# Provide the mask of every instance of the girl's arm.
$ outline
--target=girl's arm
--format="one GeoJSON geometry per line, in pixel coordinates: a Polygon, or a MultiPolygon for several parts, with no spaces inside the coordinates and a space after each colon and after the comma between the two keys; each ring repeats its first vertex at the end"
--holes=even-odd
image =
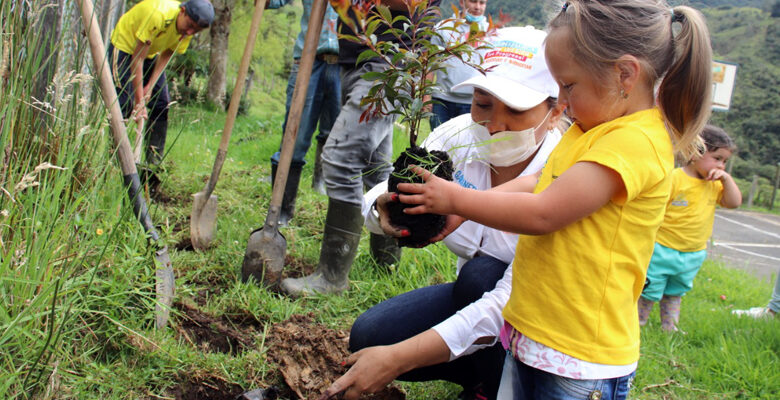
{"type": "Polygon", "coordinates": [[[414,194],[398,196],[402,202],[420,205],[404,210],[409,214],[435,213],[443,215],[454,214],[487,226],[505,231],[523,234],[544,234],[556,231],[596,211],[625,189],[619,174],[610,168],[591,162],[578,162],[566,171],[541,193],[517,193],[498,191],[480,191],[463,188],[456,184],[434,176],[430,172],[418,167],[414,170],[423,177],[424,184],[403,183],[398,186],[399,191],[414,194]]]}
{"type": "Polygon", "coordinates": [[[723,186],[723,191],[720,202],[719,204],[723,207],[728,208],[736,208],[740,206],[742,201],[742,195],[738,187],[731,176],[726,171],[718,169],[712,169],[709,173],[707,179],[710,180],[720,180],[723,186]]]}

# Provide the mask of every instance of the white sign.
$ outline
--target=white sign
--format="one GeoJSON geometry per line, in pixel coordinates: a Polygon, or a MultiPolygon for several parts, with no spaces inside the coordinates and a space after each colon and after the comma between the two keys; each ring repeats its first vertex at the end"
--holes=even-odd
{"type": "Polygon", "coordinates": [[[729,109],[734,88],[737,68],[737,64],[721,61],[714,60],[712,65],[713,83],[713,90],[712,109],[715,111],[728,111],[729,109]]]}

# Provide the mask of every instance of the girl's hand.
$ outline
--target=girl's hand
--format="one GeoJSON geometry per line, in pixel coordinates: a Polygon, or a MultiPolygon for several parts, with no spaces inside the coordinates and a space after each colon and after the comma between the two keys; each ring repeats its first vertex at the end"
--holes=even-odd
{"type": "Polygon", "coordinates": [[[376,200],[376,208],[379,218],[379,223],[385,235],[397,238],[409,236],[410,233],[406,227],[401,226],[397,226],[391,223],[387,204],[391,202],[398,202],[398,194],[387,192],[378,197],[376,200]]]}
{"type": "Polygon", "coordinates": [[[726,176],[730,175],[725,171],[720,169],[715,168],[711,170],[710,170],[706,178],[706,180],[714,181],[717,180],[723,180],[726,176]]]}
{"type": "Polygon", "coordinates": [[[399,200],[404,203],[409,204],[417,204],[417,207],[411,207],[404,210],[405,213],[414,215],[428,213],[443,215],[455,214],[454,205],[453,201],[461,187],[453,182],[449,182],[434,175],[430,172],[418,166],[411,166],[413,172],[419,175],[425,183],[421,184],[407,183],[402,183],[398,185],[398,190],[410,194],[406,195],[403,194],[399,195],[399,200]]]}
{"type": "Polygon", "coordinates": [[[395,361],[394,352],[387,346],[377,346],[366,348],[350,355],[346,362],[351,368],[342,376],[330,385],[318,400],[325,400],[330,399],[338,394],[343,392],[343,398],[349,400],[358,399],[364,393],[373,393],[382,389],[395,379],[400,373],[395,361]]]}

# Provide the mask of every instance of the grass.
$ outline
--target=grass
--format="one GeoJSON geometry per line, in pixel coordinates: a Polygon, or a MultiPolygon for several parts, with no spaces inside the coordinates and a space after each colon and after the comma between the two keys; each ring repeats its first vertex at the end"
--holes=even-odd
{"type": "MultiPolygon", "coordinates": [[[[270,173],[268,158],[279,143],[281,118],[265,121],[261,126],[252,115],[238,119],[227,160],[215,193],[219,196],[218,225],[216,247],[206,252],[171,251],[177,275],[178,300],[191,303],[209,293],[201,308],[214,315],[246,313],[267,324],[284,320],[294,314],[314,312],[318,322],[334,328],[347,329],[358,314],[383,299],[425,285],[453,280],[455,257],[440,245],[418,250],[405,249],[402,262],[391,274],[375,267],[367,251],[367,234],[350,274],[351,288],[345,295],[292,300],[240,282],[240,266],[249,233],[263,223],[270,198],[270,184],[265,179],[270,173]]],[[[184,341],[172,331],[153,331],[149,297],[152,290],[148,260],[142,240],[125,245],[122,252],[108,256],[107,263],[131,269],[135,277],[119,271],[101,276],[102,291],[82,314],[95,319],[101,336],[72,347],[88,350],[71,358],[55,375],[65,398],[149,398],[167,393],[181,382],[195,377],[229,382],[245,388],[270,385],[275,367],[264,362],[265,349],[260,345],[234,355],[206,352],[184,341]]],[[[765,304],[771,291],[769,284],[739,271],[708,261],[697,279],[695,289],[684,299],[681,326],[687,335],[661,333],[656,310],[649,325],[643,329],[642,355],[632,397],[644,399],[776,398],[780,389],[778,321],[753,321],[732,317],[729,310],[765,304]]],[[[210,170],[224,116],[196,108],[178,108],[173,114],[171,136],[178,137],[166,160],[167,178],[162,188],[173,200],[153,206],[154,221],[163,225],[166,239],[172,246],[189,236],[187,221],[191,206],[190,195],[202,189],[210,170]]],[[[291,226],[281,230],[287,239],[289,255],[311,264],[316,263],[327,198],[310,190],[311,162],[304,170],[296,216],[291,226]]],[[[454,398],[460,390],[452,384],[404,384],[413,399],[454,398]]],[[[140,229],[132,223],[122,225],[124,235],[137,236],[140,229]]],[[[396,153],[401,149],[406,138],[396,132],[396,153]]]]}
{"type": "MultiPolygon", "coordinates": [[[[14,79],[0,80],[0,158],[0,340],[0,398],[71,399],[150,399],[171,397],[182,384],[198,382],[225,389],[264,387],[277,382],[276,366],[267,363],[263,332],[255,335],[255,344],[230,353],[206,351],[173,329],[154,330],[154,269],[147,239],[129,209],[102,107],[89,91],[95,84],[65,73],[53,78],[58,88],[41,100],[49,106],[45,115],[33,112],[31,86],[42,63],[40,55],[7,49],[36,49],[37,15],[14,12],[11,1],[0,3],[3,32],[0,65],[14,79]],[[54,121],[47,130],[39,130],[42,120],[54,121]]],[[[390,272],[376,267],[368,254],[366,234],[350,275],[351,289],[343,295],[292,300],[240,281],[240,267],[250,232],[263,224],[270,199],[270,156],[278,147],[281,134],[283,84],[265,94],[272,107],[253,107],[236,122],[228,155],[215,194],[219,196],[218,227],[215,248],[201,253],[175,249],[188,238],[192,194],[202,190],[215,157],[225,114],[196,107],[173,106],[162,189],[169,201],[151,204],[153,219],[170,248],[177,279],[177,301],[194,305],[217,317],[242,315],[258,321],[259,333],[294,314],[313,313],[318,323],[345,330],[361,312],[384,299],[415,288],[454,279],[455,257],[440,244],[417,250],[405,250],[401,264],[390,272]]],[[[729,310],[765,304],[771,291],[768,283],[708,260],[697,279],[695,288],[684,300],[681,326],[687,335],[661,333],[656,314],[643,332],[642,354],[632,396],[641,399],[777,398],[780,394],[779,321],[755,321],[733,317],[729,310]]],[[[316,264],[327,199],[309,189],[312,161],[309,153],[293,224],[281,231],[287,238],[288,254],[303,264],[316,264]]],[[[412,399],[447,399],[456,397],[460,389],[447,383],[403,384],[412,399]]],[[[82,71],[83,48],[76,43],[60,66],[60,71],[82,71]]],[[[407,138],[397,130],[393,146],[396,154],[405,148],[407,138]]],[[[277,24],[298,19],[278,13],[277,24]]]]}

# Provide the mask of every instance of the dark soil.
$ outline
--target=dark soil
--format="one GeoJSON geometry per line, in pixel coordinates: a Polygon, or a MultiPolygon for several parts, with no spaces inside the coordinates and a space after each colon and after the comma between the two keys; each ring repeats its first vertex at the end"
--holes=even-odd
{"type": "Polygon", "coordinates": [[[191,241],[191,237],[188,236],[183,238],[180,241],[175,244],[174,248],[179,251],[192,251],[194,250],[194,246],[193,246],[191,241]]]}
{"type": "MultiPolygon", "coordinates": [[[[393,165],[394,169],[389,178],[388,187],[388,192],[398,192],[397,187],[398,183],[423,183],[422,178],[407,169],[412,164],[425,168],[436,176],[451,181],[454,169],[451,159],[446,152],[437,150],[429,152],[425,148],[414,146],[406,149],[396,160],[393,165]]],[[[402,212],[406,208],[415,206],[399,203],[388,203],[388,209],[392,223],[398,226],[406,227],[410,231],[410,236],[401,238],[398,241],[400,246],[417,247],[427,244],[429,239],[437,235],[443,228],[446,222],[446,216],[434,214],[409,215],[402,212]]]]}
{"type": "Polygon", "coordinates": [[[316,268],[316,265],[302,258],[292,256],[288,254],[285,256],[284,269],[282,272],[282,279],[289,278],[298,278],[312,274],[316,268]]]}
{"type": "Polygon", "coordinates": [[[239,315],[228,315],[218,318],[212,316],[186,304],[177,303],[175,307],[182,312],[183,316],[175,322],[174,327],[181,338],[204,351],[227,353],[236,355],[245,347],[252,346],[254,342],[254,332],[262,324],[249,314],[239,315]]]}
{"type": "Polygon", "coordinates": [[[192,377],[186,377],[180,384],[169,391],[168,396],[175,398],[177,400],[234,400],[238,396],[245,392],[239,385],[228,383],[216,378],[210,378],[200,379],[192,377]]]}
{"type": "MultiPolygon", "coordinates": [[[[313,321],[313,314],[304,315],[295,315],[288,320],[273,326],[266,337],[267,357],[278,366],[284,380],[294,394],[301,399],[317,399],[328,386],[348,370],[340,364],[348,358],[348,332],[330,329],[313,321]]],[[[363,398],[376,399],[400,400],[405,399],[405,393],[398,387],[392,385],[375,394],[363,398]]]]}

